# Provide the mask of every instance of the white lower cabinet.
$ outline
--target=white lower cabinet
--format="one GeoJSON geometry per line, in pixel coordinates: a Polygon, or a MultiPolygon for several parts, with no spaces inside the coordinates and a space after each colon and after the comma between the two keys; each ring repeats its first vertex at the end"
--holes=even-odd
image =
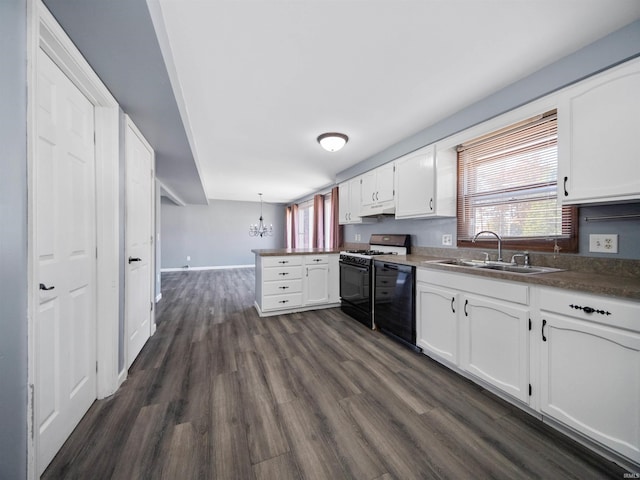
{"type": "Polygon", "coordinates": [[[416,309],[418,320],[416,327],[416,344],[430,354],[458,366],[458,336],[459,332],[457,310],[459,303],[460,292],[453,290],[441,288],[419,282],[416,286],[416,309]]]}
{"type": "Polygon", "coordinates": [[[640,322],[640,303],[569,292],[543,289],[541,293],[541,331],[539,332],[541,345],[541,389],[540,408],[543,413],[638,463],[640,462],[640,322]]]}
{"type": "Polygon", "coordinates": [[[461,369],[523,402],[529,404],[529,298],[527,285],[460,274],[418,268],[417,276],[416,325],[418,346],[428,355],[455,365],[461,369]]]}
{"type": "Polygon", "coordinates": [[[461,345],[460,366],[465,370],[525,403],[529,401],[529,309],[525,306],[466,293],[461,301],[461,345]]]}
{"type": "Polygon", "coordinates": [[[266,316],[318,308],[330,307],[339,305],[339,270],[337,254],[315,255],[256,256],[256,307],[260,316],[266,316]]]}
{"type": "Polygon", "coordinates": [[[303,269],[303,282],[304,286],[303,293],[303,305],[310,305],[329,303],[329,268],[328,255],[322,255],[324,256],[305,257],[303,269]]]}

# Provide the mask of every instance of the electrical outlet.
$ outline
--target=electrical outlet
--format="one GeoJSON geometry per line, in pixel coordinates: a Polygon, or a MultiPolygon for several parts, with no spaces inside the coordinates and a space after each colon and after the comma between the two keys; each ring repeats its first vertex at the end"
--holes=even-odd
{"type": "Polygon", "coordinates": [[[442,245],[447,246],[452,246],[452,235],[450,234],[443,234],[442,237],[442,245]]]}
{"type": "Polygon", "coordinates": [[[190,256],[186,256],[186,260],[189,261],[191,260],[191,257],[190,256]]]}
{"type": "Polygon", "coordinates": [[[358,242],[361,241],[361,234],[357,233],[354,236],[354,241],[358,242]]]}
{"type": "Polygon", "coordinates": [[[589,252],[612,253],[618,253],[618,234],[589,234],[589,252]]]}

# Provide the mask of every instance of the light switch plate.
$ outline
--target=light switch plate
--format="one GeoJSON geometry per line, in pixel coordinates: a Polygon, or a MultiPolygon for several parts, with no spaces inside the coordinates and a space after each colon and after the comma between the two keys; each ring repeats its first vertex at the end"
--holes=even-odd
{"type": "Polygon", "coordinates": [[[618,253],[618,234],[589,234],[589,252],[610,253],[618,253]]]}

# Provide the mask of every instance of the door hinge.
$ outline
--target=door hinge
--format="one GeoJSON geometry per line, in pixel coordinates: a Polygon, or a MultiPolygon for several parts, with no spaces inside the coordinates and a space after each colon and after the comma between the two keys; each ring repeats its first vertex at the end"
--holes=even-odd
{"type": "Polygon", "coordinates": [[[150,311],[153,311],[153,302],[150,302],[150,311]]]}
{"type": "Polygon", "coordinates": [[[530,318],[529,319],[529,331],[533,330],[532,329],[532,322],[530,318]]]}
{"type": "Polygon", "coordinates": [[[533,385],[529,384],[529,396],[533,395],[532,394],[532,386],[533,385]]]}
{"type": "Polygon", "coordinates": [[[96,361],[96,375],[98,372],[98,361],[96,361]]]}

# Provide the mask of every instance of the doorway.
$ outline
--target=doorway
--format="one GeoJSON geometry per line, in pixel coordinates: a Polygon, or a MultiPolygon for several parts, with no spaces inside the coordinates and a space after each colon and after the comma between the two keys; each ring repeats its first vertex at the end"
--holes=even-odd
{"type": "Polygon", "coordinates": [[[28,474],[30,478],[39,476],[94,400],[112,394],[117,388],[119,259],[118,184],[119,167],[118,104],[41,2],[33,2],[28,13],[30,29],[28,56],[29,67],[28,152],[29,227],[28,254],[29,269],[28,294],[28,381],[30,396],[28,407],[28,474]]]}

